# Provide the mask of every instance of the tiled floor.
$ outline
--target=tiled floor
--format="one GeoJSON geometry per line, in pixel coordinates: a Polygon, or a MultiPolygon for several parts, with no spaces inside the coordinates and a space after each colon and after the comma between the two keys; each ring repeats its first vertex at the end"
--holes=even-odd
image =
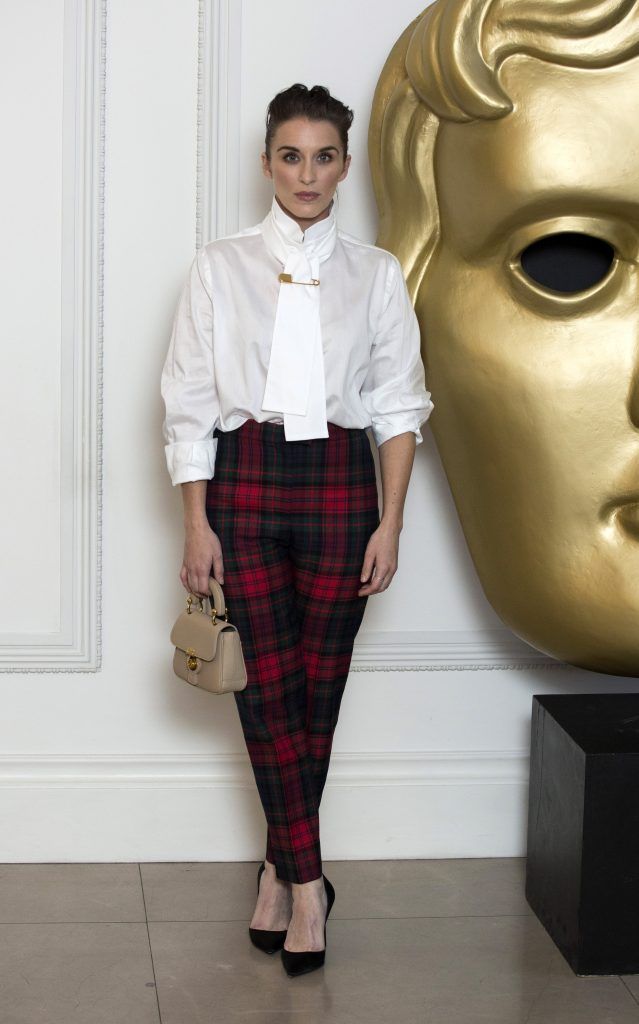
{"type": "Polygon", "coordinates": [[[623,1024],[639,1024],[639,975],[577,978],[524,900],[524,859],[325,862],[324,867],[337,892],[327,929],[327,961],[322,969],[298,978],[287,977],[278,954],[266,956],[250,944],[247,928],[255,903],[257,863],[30,864],[0,865],[0,1024],[287,1024],[296,1020],[308,1024],[623,1024]]]}

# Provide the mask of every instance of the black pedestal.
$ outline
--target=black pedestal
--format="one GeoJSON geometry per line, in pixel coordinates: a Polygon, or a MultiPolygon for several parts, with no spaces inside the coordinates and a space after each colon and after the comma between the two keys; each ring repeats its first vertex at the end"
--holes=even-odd
{"type": "Polygon", "coordinates": [[[624,974],[639,973],[639,694],[533,696],[526,879],[526,899],[577,975],[624,974]]]}

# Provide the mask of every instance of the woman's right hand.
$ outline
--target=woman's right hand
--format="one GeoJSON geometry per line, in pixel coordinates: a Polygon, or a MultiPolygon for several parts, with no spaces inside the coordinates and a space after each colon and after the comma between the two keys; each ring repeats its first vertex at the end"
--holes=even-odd
{"type": "Polygon", "coordinates": [[[209,579],[211,575],[222,585],[224,581],[224,571],[221,545],[218,537],[206,522],[205,522],[197,526],[190,527],[186,530],[185,539],[183,564],[180,572],[180,580],[187,591],[201,597],[210,597],[209,579]]]}

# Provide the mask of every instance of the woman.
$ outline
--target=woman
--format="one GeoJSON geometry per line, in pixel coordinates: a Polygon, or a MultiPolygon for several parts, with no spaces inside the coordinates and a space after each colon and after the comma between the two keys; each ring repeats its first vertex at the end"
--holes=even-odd
{"type": "Polygon", "coordinates": [[[255,945],[269,953],[279,949],[288,974],[303,974],[324,964],[327,920],[335,893],[322,871],[318,813],[338,714],[356,637],[369,596],[387,590],[396,570],[404,502],[421,426],[433,408],[425,383],[417,323],[397,258],[337,229],[333,197],[349,169],[348,138],[353,112],[322,87],[296,84],[278,94],[268,106],[263,171],[275,186],[271,209],[260,224],[198,249],[178,304],[162,378],[167,463],[173,484],[182,486],[186,546],[179,580],[193,594],[207,596],[209,574],[224,585],[230,619],[239,629],[248,676],[246,689],[234,693],[249,756],[268,825],[265,859],[258,872],[258,901],[248,932],[255,945]],[[384,507],[380,520],[375,465],[366,429],[371,427],[379,452],[384,507]]]}

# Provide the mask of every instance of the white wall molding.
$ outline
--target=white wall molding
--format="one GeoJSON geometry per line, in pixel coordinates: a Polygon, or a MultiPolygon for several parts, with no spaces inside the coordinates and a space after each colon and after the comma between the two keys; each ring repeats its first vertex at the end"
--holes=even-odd
{"type": "MultiPolygon", "coordinates": [[[[255,785],[248,755],[239,753],[214,755],[114,756],[12,756],[0,758],[0,788],[114,788],[118,789],[211,788],[245,788],[253,792],[255,785]]],[[[529,753],[524,750],[462,750],[458,751],[435,751],[337,752],[332,754],[327,787],[363,787],[455,785],[525,785],[528,781],[529,753]]]]}
{"type": "Polygon", "coordinates": [[[242,0],[199,0],[197,144],[196,249],[209,240],[231,234],[238,230],[239,210],[239,166],[241,98],[241,42],[242,0]]]}
{"type": "Polygon", "coordinates": [[[60,532],[59,630],[52,632],[0,632],[0,672],[43,672],[96,671],[101,666],[102,386],[105,60],[106,56],[106,0],[67,0],[64,10],[63,156],[62,233],[61,243],[62,319],[61,327],[60,462],[61,527],[60,532]]]}
{"type": "Polygon", "coordinates": [[[505,628],[503,630],[453,631],[416,630],[379,632],[361,629],[356,639],[350,671],[432,671],[461,670],[544,669],[567,668],[566,664],[550,658],[526,644],[505,628]]]}
{"type": "MultiPolygon", "coordinates": [[[[9,757],[0,759],[0,810],[4,820],[20,820],[20,828],[5,829],[0,844],[0,860],[4,863],[163,861],[241,861],[261,859],[264,850],[265,823],[247,755],[231,753],[225,755],[118,757],[101,756],[9,757]]],[[[525,841],[529,754],[521,749],[442,751],[333,753],[322,804],[322,848],[325,859],[394,859],[525,855],[525,841]]]]}

